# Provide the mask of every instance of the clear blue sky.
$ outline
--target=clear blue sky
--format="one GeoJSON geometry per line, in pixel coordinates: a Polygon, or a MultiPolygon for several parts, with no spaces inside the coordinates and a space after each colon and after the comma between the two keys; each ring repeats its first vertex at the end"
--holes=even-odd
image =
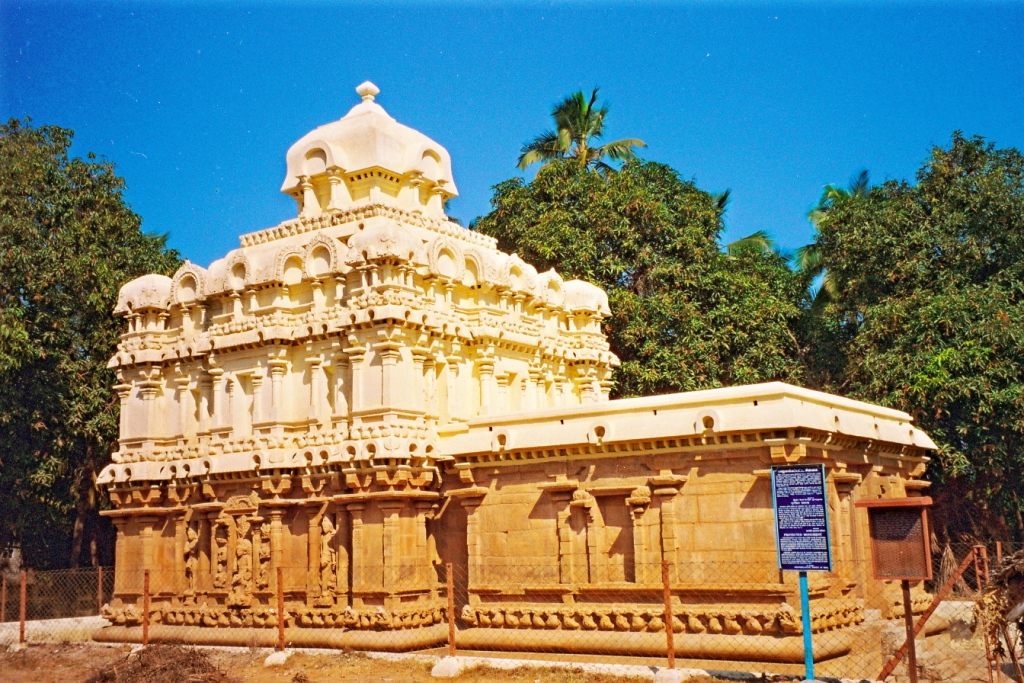
{"type": "Polygon", "coordinates": [[[725,239],[766,228],[787,249],[802,245],[812,232],[804,217],[826,183],[844,182],[866,167],[874,179],[911,178],[933,144],[946,144],[953,129],[985,136],[1002,146],[1024,147],[1024,3],[928,3],[850,2],[645,4],[639,3],[273,3],[269,4],[78,2],[53,4],[0,0],[0,115],[74,128],[77,154],[94,151],[113,161],[130,186],[126,196],[150,232],[170,232],[170,244],[203,266],[238,245],[237,236],[295,216],[294,202],[279,193],[287,147],[311,128],[339,117],[358,101],[353,86],[368,78],[383,89],[378,101],[398,120],[426,133],[450,149],[461,195],[448,209],[465,223],[488,210],[491,186],[516,174],[515,160],[521,144],[548,126],[550,107],[568,92],[600,85],[611,106],[609,137],[636,136],[648,141],[645,157],[671,165],[709,191],[733,190],[725,239]]]}

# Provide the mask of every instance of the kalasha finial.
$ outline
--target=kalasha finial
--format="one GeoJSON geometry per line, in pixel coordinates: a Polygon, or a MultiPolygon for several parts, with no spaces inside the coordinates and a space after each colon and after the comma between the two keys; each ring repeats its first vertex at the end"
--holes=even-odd
{"type": "Polygon", "coordinates": [[[376,85],[369,81],[365,81],[356,88],[356,92],[362,97],[363,101],[373,101],[376,95],[379,94],[380,90],[376,85]]]}

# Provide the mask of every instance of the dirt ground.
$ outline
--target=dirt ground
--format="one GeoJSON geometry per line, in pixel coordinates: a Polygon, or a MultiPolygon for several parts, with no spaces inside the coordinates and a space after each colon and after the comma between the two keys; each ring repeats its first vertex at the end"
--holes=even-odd
{"type": "MultiPolygon", "coordinates": [[[[185,680],[243,683],[382,683],[423,683],[438,681],[430,676],[431,664],[415,661],[394,662],[371,658],[358,653],[321,655],[295,653],[284,666],[267,668],[262,663],[268,651],[234,652],[203,650],[220,673],[211,677],[198,677],[185,680]]],[[[90,680],[135,683],[135,677],[124,678],[129,665],[130,647],[105,647],[69,644],[65,645],[35,645],[16,653],[0,652],[0,683],[85,683],[90,680]],[[116,678],[111,673],[116,669],[121,672],[116,678]]],[[[568,670],[524,667],[515,670],[472,669],[456,680],[468,683],[634,683],[645,679],[630,678],[568,670]]],[[[711,683],[715,678],[690,679],[693,683],[711,683]]]]}

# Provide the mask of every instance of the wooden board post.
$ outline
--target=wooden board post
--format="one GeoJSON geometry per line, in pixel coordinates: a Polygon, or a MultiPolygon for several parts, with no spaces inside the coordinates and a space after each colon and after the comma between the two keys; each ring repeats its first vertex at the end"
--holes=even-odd
{"type": "Polygon", "coordinates": [[[669,575],[669,563],[663,559],[662,564],[662,576],[664,600],[664,616],[666,632],[668,668],[675,669],[674,632],[672,623],[673,617],[671,599],[671,593],[669,575]]]}
{"type": "Polygon", "coordinates": [[[446,563],[447,616],[449,630],[448,637],[448,655],[452,657],[456,656],[456,643],[455,610],[453,582],[453,568],[452,563],[446,563]]]}

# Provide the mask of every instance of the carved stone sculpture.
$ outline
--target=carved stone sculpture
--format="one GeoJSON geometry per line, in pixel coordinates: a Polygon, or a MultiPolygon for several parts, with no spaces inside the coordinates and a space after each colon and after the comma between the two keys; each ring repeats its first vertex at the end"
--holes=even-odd
{"type": "Polygon", "coordinates": [[[198,551],[198,543],[199,539],[198,532],[194,529],[192,525],[186,525],[186,542],[184,550],[186,579],[188,587],[188,595],[194,595],[197,587],[198,551]]]}
{"type": "Polygon", "coordinates": [[[336,581],[337,559],[337,554],[333,547],[332,543],[337,531],[329,515],[325,513],[321,519],[320,558],[320,587],[323,594],[333,593],[333,587],[336,581]]]}

